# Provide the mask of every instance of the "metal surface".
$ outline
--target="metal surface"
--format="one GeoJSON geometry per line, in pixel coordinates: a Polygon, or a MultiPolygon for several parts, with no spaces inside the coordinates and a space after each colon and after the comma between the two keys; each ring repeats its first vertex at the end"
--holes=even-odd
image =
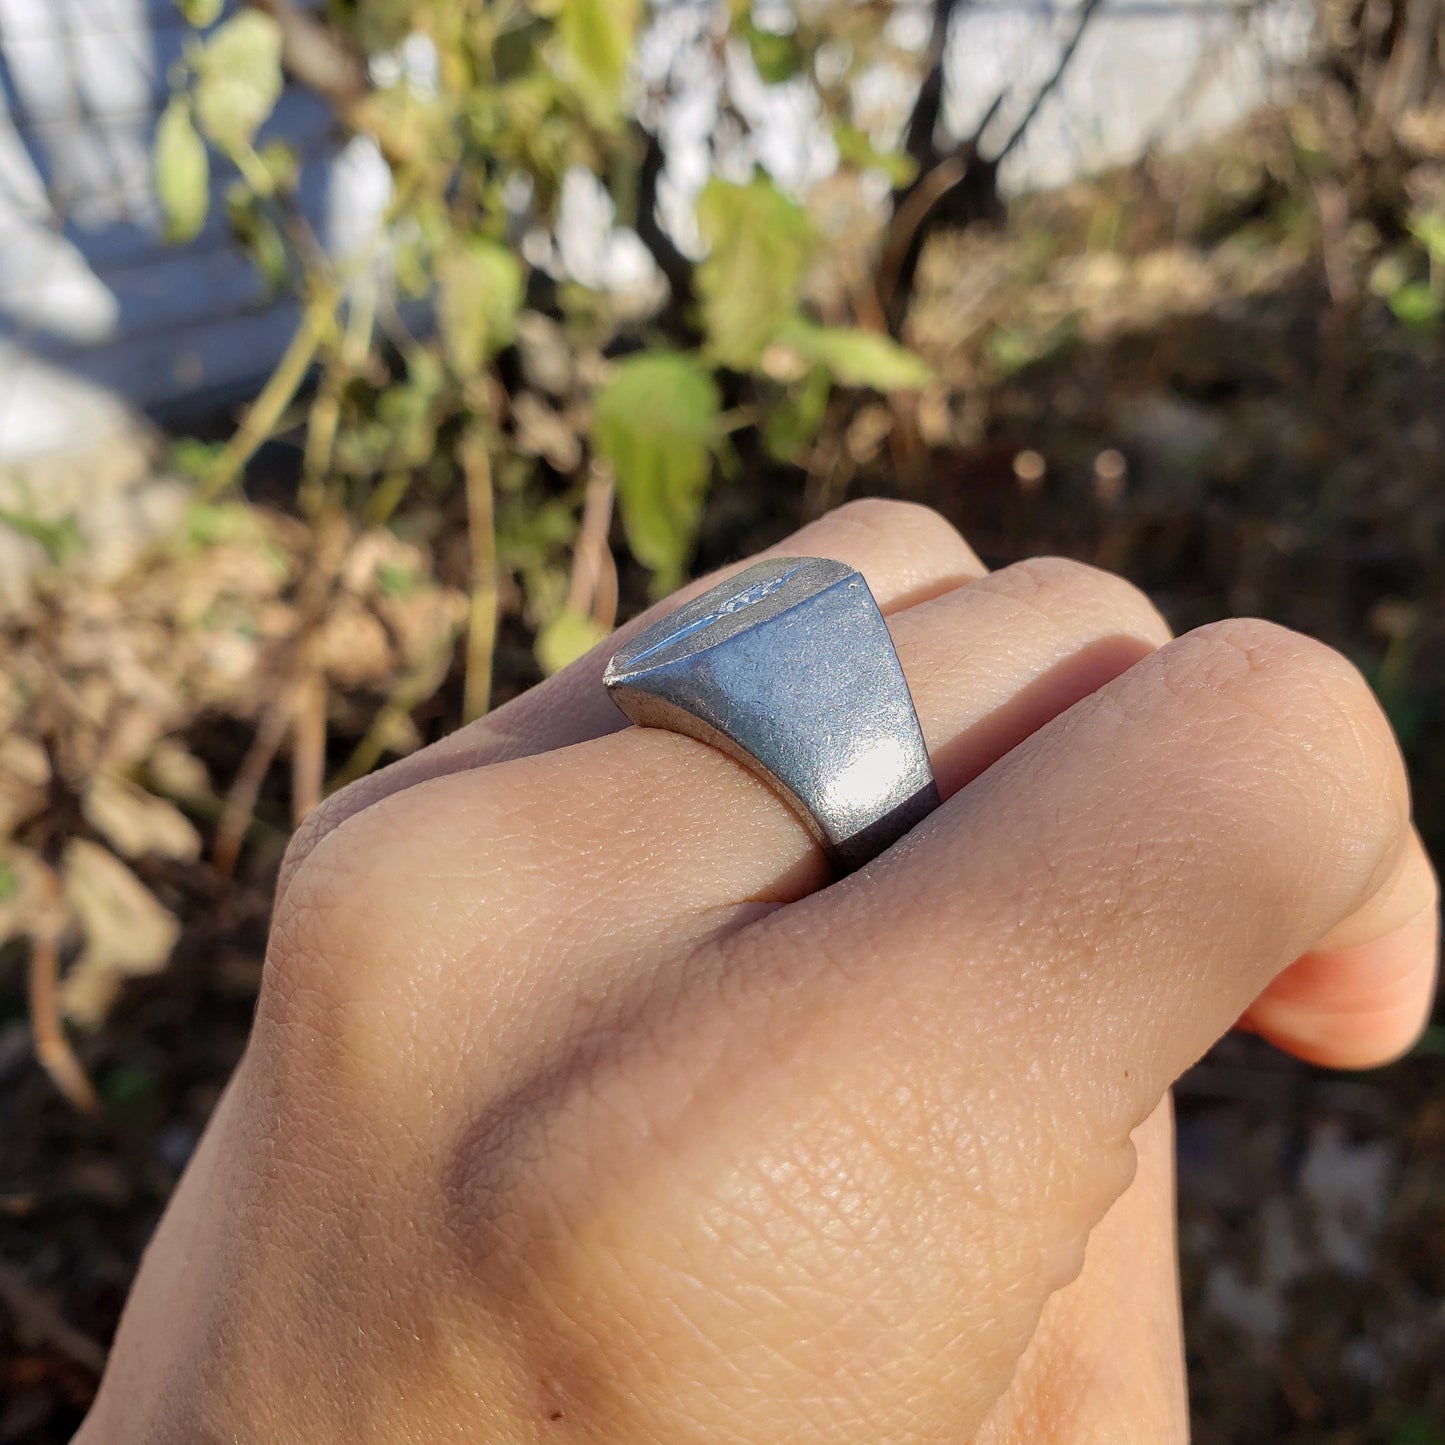
{"type": "Polygon", "coordinates": [[[603,682],[619,708],[635,723],[687,734],[719,748],[751,768],[795,808],[841,872],[853,871],[883,851],[940,804],[917,716],[888,630],[863,577],[839,562],[813,558],[785,558],[759,563],[687,603],[622,646],[608,663],[603,682]]]}

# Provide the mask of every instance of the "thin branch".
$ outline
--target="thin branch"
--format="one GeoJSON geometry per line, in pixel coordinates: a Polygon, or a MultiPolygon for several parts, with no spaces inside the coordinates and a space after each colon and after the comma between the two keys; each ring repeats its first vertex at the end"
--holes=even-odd
{"type": "Polygon", "coordinates": [[[416,666],[398,679],[392,691],[375,715],[366,732],[342,767],[327,783],[326,790],[328,794],[370,772],[392,744],[392,740],[414,709],[435,692],[445,679],[456,635],[456,627],[450,624],[439,629],[436,637],[416,666]]]}
{"type": "Polygon", "coordinates": [[[676,328],[687,328],[686,317],[696,300],[693,263],[677,246],[662,226],[657,215],[658,190],[666,159],[658,136],[638,125],[634,128],[644,147],[639,169],[635,231],[667,281],[671,292],[670,308],[676,328]]]}
{"type": "Polygon", "coordinates": [[[63,923],[60,885],[53,868],[43,863],[40,884],[43,896],[37,919],[31,931],[32,945],[28,978],[28,1004],[36,1057],[57,1088],[78,1112],[92,1116],[100,1113],[100,1101],[90,1080],[76,1056],[65,1033],[59,1002],[59,946],[63,923]]]}
{"type": "Polygon", "coordinates": [[[263,714],[260,726],[227,794],[217,833],[213,854],[214,866],[221,878],[229,880],[234,874],[242,843],[249,829],[263,782],[292,724],[295,696],[295,684],[288,684],[263,714]]]}
{"type": "Polygon", "coordinates": [[[972,135],[925,172],[921,173],[905,191],[895,194],[893,211],[875,275],[875,291],[889,329],[896,332],[901,326],[928,231],[941,212],[946,199],[966,185],[977,185],[985,199],[979,214],[987,214],[997,163],[981,160],[978,153],[979,137],[995,116],[1005,97],[998,95],[987,110],[972,135]]]}
{"type": "MultiPolygon", "coordinates": [[[[297,621],[280,666],[281,679],[273,698],[263,712],[255,736],[226,797],[213,850],[214,869],[224,881],[232,878],[244,839],[250,831],[262,785],[289,732],[302,752],[316,745],[315,737],[303,736],[307,723],[301,715],[307,700],[309,679],[314,671],[320,684],[324,710],[324,684],[316,651],[318,633],[347,553],[348,530],[343,517],[334,513],[315,521],[311,548],[298,590],[297,621]]],[[[324,768],[324,719],[323,715],[320,762],[312,755],[293,762],[293,782],[300,783],[304,799],[320,790],[310,779],[324,768]]]]}
{"type": "Polygon", "coordinates": [[[56,1307],[39,1292],[35,1290],[21,1274],[6,1263],[0,1262],[0,1299],[14,1319],[21,1337],[47,1343],[75,1364],[98,1377],[104,1370],[106,1351],[102,1345],[67,1322],[56,1307]]]}
{"type": "Polygon", "coordinates": [[[295,79],[327,100],[343,114],[368,94],[371,85],[364,57],[347,43],[336,29],[299,8],[292,0],[246,0],[250,5],[273,18],[281,29],[284,65],[295,79]]]}
{"type": "Polygon", "coordinates": [[[291,801],[293,826],[298,827],[321,801],[324,786],[327,731],[327,688],[325,675],[318,659],[313,657],[299,686],[293,711],[291,801]]]}
{"type": "Polygon", "coordinates": [[[993,165],[999,165],[1013,151],[1035,119],[1044,102],[1060,84],[1089,24],[1103,0],[1083,0],[1074,32],[1065,46],[1053,72],[1035,94],[1025,114],[1001,149],[992,158],[993,165]]]}
{"type": "Polygon", "coordinates": [[[462,440],[459,454],[464,476],[472,557],[472,583],[464,690],[464,721],[471,721],[487,713],[490,703],[499,604],[492,469],[488,441],[478,428],[472,428],[462,440]]]}
{"type": "Polygon", "coordinates": [[[615,625],[618,600],[618,581],[616,567],[608,542],[614,504],[615,482],[608,465],[597,460],[593,465],[586,489],[582,518],[574,551],[567,605],[568,610],[578,615],[589,616],[608,631],[615,625]]]}
{"type": "Polygon", "coordinates": [[[261,393],[249,409],[243,422],[226,446],[199,490],[203,501],[214,501],[234,484],[257,449],[272,435],[277,423],[300,389],[334,320],[334,305],[328,300],[324,302],[314,301],[307,306],[298,329],[261,393]]]}
{"type": "Polygon", "coordinates": [[[904,150],[915,162],[920,174],[932,168],[942,158],[937,148],[935,139],[944,91],[946,47],[951,18],[959,0],[935,0],[932,34],[928,59],[928,70],[918,92],[905,132],[904,150]]]}

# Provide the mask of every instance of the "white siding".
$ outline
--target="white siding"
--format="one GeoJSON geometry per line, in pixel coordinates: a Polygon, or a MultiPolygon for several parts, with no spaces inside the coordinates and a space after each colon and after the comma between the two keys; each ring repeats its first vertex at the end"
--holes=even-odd
{"type": "MultiPolygon", "coordinates": [[[[114,408],[95,408],[92,382],[140,406],[180,415],[239,393],[267,373],[294,325],[294,307],[271,298],[229,238],[220,196],[233,175],[217,161],[212,212],[200,238],[182,249],[161,243],[149,165],[153,130],[186,29],[170,0],[0,0],[0,458],[22,456],[69,441],[64,424],[66,378],[74,378],[77,416],[115,415],[114,408]]],[[[305,93],[287,92],[263,134],[285,136],[303,156],[302,209],[324,229],[332,147],[330,118],[323,104],[305,93]]]]}

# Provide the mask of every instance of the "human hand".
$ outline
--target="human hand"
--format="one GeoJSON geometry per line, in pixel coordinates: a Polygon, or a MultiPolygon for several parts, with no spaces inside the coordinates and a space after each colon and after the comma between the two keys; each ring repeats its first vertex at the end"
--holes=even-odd
{"type": "Polygon", "coordinates": [[[1387,725],[1359,675],[1328,648],[1261,622],[1227,622],[1173,641],[1146,598],[1118,579],[1069,562],[1033,561],[990,574],[937,515],[900,504],[860,503],[811,525],[776,551],[839,558],[864,572],[889,620],[946,801],[915,833],[859,873],[832,885],[808,832],[774,793],[720,752],[676,734],[622,727],[599,683],[608,646],[478,724],[335,797],[304,827],[287,855],[253,1039],[145,1259],[82,1445],[187,1442],[770,1442],[1165,1442],[1185,1439],[1167,1089],[1237,1019],[1305,1058],[1348,1067],[1381,1062],[1410,1044],[1429,1009],[1436,946],[1435,879],[1408,821],[1407,783],[1387,725]]]}

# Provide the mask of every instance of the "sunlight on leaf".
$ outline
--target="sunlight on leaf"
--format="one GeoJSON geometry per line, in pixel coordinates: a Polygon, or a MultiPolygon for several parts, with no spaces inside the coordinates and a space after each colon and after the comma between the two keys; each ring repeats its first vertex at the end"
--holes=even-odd
{"type": "Polygon", "coordinates": [[[483,237],[463,238],[443,255],[438,264],[438,317],[447,358],[455,373],[463,378],[475,375],[492,355],[512,339],[516,317],[524,297],[524,277],[519,259],[509,247],[483,237]]]}
{"type": "Polygon", "coordinates": [[[825,368],[839,382],[845,385],[870,387],[880,391],[902,390],[920,387],[932,378],[934,372],[923,360],[884,335],[856,328],[819,326],[801,317],[793,317],[777,331],[778,340],[796,349],[801,355],[825,368]]]}
{"type": "Polygon", "coordinates": [[[165,240],[183,245],[194,239],[204,226],[209,207],[210,185],[210,164],[206,144],[194,127],[189,103],[183,97],[175,97],[168,104],[157,125],[154,150],[154,165],[156,192],[165,220],[165,240]]]}
{"type": "Polygon", "coordinates": [[[622,103],[634,39],[641,15],[640,0],[563,0],[556,26],[564,73],[571,81],[588,118],[601,130],[615,130],[622,120],[622,103]]]}
{"type": "Polygon", "coordinates": [[[666,592],[679,581],[698,526],[708,477],[720,401],[712,376],[694,358],[675,354],[643,354],[621,361],[597,396],[595,406],[596,448],[614,467],[623,524],[633,554],[654,572],[654,591],[666,592]]]}
{"type": "Polygon", "coordinates": [[[205,29],[216,23],[224,8],[224,0],[176,0],[177,7],[187,22],[198,29],[205,29]]]}
{"type": "Polygon", "coordinates": [[[608,630],[589,615],[566,609],[539,631],[535,647],[537,659],[546,674],[550,675],[561,670],[584,655],[610,634],[608,630]]]}
{"type": "Polygon", "coordinates": [[[245,10],[221,26],[203,47],[198,61],[195,94],[196,119],[205,135],[222,150],[233,155],[248,149],[282,93],[282,32],[275,20],[254,10],[245,10]]]}
{"type": "Polygon", "coordinates": [[[710,354],[722,365],[739,370],[751,369],[774,334],[781,319],[793,314],[816,240],[813,226],[805,210],[782,194],[768,176],[760,174],[743,186],[713,178],[706,186],[697,204],[698,226],[711,251],[696,270],[710,354]]]}

